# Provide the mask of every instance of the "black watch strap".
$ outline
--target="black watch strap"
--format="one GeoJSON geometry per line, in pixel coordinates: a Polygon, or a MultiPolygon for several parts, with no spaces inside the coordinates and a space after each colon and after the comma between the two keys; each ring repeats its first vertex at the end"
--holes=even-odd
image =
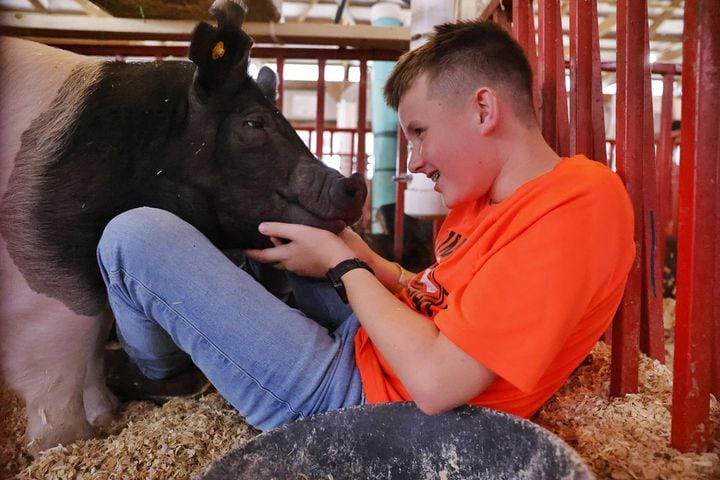
{"type": "Polygon", "coordinates": [[[342,281],[342,276],[353,269],[360,268],[365,269],[374,274],[373,271],[367,263],[357,258],[353,258],[341,262],[334,267],[328,270],[326,276],[344,303],[348,303],[345,287],[342,281]]]}

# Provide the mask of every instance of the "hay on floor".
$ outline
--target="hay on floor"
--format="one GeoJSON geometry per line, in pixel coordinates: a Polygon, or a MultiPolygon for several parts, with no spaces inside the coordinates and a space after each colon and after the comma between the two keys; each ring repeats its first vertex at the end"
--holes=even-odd
{"type": "Polygon", "coordinates": [[[589,363],[578,369],[570,380],[541,410],[534,419],[538,424],[555,433],[575,448],[599,479],[699,479],[720,478],[720,404],[711,397],[711,447],[708,453],[681,453],[670,446],[672,376],[668,367],[643,355],[640,362],[639,375],[640,388],[638,393],[612,399],[609,394],[610,372],[610,347],[599,342],[589,358],[589,363]]]}

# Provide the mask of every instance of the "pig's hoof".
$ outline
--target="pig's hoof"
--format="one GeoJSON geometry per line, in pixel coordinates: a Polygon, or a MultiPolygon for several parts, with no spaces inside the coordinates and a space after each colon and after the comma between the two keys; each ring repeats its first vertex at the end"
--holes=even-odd
{"type": "Polygon", "coordinates": [[[27,452],[34,458],[46,450],[60,446],[66,446],[76,441],[89,439],[95,437],[95,431],[84,420],[83,423],[72,428],[56,428],[50,427],[42,429],[41,431],[32,433],[28,430],[25,435],[25,444],[27,452]]]}
{"type": "Polygon", "coordinates": [[[148,400],[160,404],[164,403],[174,397],[196,397],[213,391],[213,387],[201,371],[193,365],[187,370],[168,378],[160,380],[153,380],[146,378],[133,363],[122,349],[112,350],[108,349],[105,353],[105,363],[107,374],[107,383],[111,390],[121,399],[125,401],[132,400],[148,400]]]}
{"type": "Polygon", "coordinates": [[[83,397],[86,416],[89,423],[94,427],[104,427],[110,425],[116,417],[115,413],[120,403],[118,399],[110,391],[106,386],[91,388],[85,389],[83,397]]]}

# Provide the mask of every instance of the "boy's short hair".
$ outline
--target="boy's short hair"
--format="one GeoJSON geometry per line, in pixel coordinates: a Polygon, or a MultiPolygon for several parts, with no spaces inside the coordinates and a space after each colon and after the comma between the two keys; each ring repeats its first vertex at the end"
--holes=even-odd
{"type": "Polygon", "coordinates": [[[423,74],[427,74],[432,94],[439,94],[447,97],[473,91],[482,86],[488,86],[499,92],[512,106],[516,116],[522,120],[536,124],[532,95],[532,70],[523,49],[505,29],[490,21],[461,21],[439,25],[434,28],[435,32],[425,44],[404,54],[398,61],[385,86],[384,93],[388,105],[397,110],[402,97],[412,85],[413,81],[423,74]]]}

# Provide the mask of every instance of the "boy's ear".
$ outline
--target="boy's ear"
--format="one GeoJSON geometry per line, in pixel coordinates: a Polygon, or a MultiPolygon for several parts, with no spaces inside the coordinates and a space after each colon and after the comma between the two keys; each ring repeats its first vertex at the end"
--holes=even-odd
{"type": "Polygon", "coordinates": [[[475,91],[473,98],[473,106],[475,110],[478,123],[482,130],[487,133],[493,130],[497,124],[500,114],[497,93],[493,89],[486,87],[481,87],[475,91]]]}
{"type": "Polygon", "coordinates": [[[198,24],[193,32],[188,56],[197,66],[196,75],[194,81],[200,89],[207,93],[211,93],[227,85],[239,85],[242,78],[246,75],[250,50],[252,46],[253,41],[241,28],[247,12],[245,5],[239,0],[215,0],[208,11],[216,18],[217,28],[203,22],[198,24]]]}

